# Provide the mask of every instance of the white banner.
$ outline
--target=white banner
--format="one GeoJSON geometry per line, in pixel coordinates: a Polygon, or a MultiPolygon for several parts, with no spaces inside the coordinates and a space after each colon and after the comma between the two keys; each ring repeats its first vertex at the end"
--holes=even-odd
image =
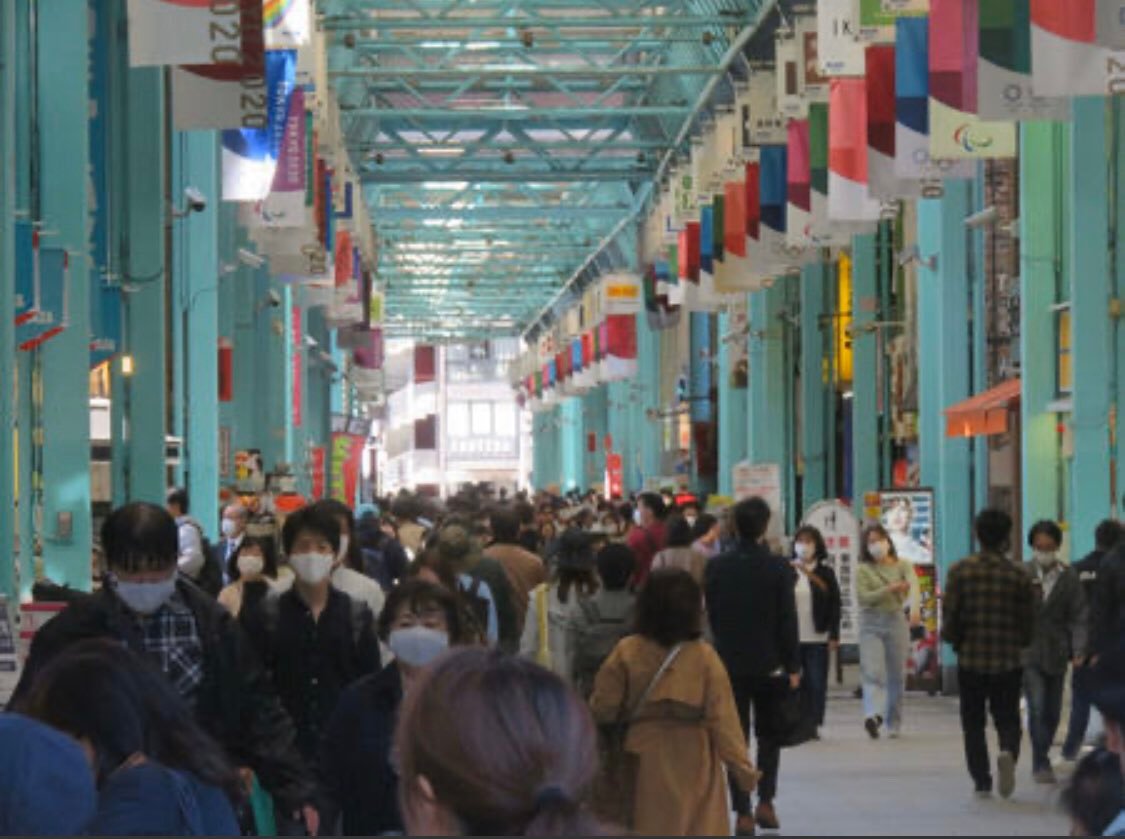
{"type": "Polygon", "coordinates": [[[818,39],[818,62],[822,73],[827,76],[860,76],[865,74],[865,62],[864,45],[858,40],[859,22],[858,5],[852,0],[818,0],[817,7],[818,39]]]}
{"type": "Polygon", "coordinates": [[[860,528],[858,519],[847,505],[838,501],[823,501],[814,505],[806,512],[802,524],[816,528],[824,538],[829,557],[828,562],[836,574],[841,594],[841,616],[840,641],[844,644],[854,644],[858,642],[858,613],[859,609],[856,579],[860,541],[860,528]]]}
{"type": "Polygon", "coordinates": [[[197,66],[173,67],[171,72],[173,119],[174,127],[178,130],[238,129],[261,129],[266,127],[268,118],[267,93],[264,73],[242,79],[241,73],[209,72],[220,71],[222,67],[197,66]]]}
{"type": "Polygon", "coordinates": [[[130,66],[152,66],[198,64],[242,64],[241,0],[213,0],[202,5],[184,0],[127,0],[130,66]]]}
{"type": "Polygon", "coordinates": [[[308,43],[310,32],[310,13],[309,0],[263,0],[263,19],[267,49],[294,49],[308,43]]]}
{"type": "Polygon", "coordinates": [[[635,314],[640,313],[643,309],[643,298],[640,277],[634,274],[622,273],[612,273],[604,276],[601,281],[601,304],[599,308],[601,313],[606,316],[612,315],[635,314]]]}

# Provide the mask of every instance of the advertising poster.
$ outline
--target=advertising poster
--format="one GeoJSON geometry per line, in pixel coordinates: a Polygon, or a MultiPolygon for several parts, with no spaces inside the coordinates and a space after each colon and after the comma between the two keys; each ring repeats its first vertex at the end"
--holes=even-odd
{"type": "Polygon", "coordinates": [[[888,531],[899,557],[917,565],[930,565],[934,564],[933,543],[934,521],[934,498],[932,489],[896,489],[880,491],[879,495],[878,520],[888,531]]]}
{"type": "Polygon", "coordinates": [[[263,459],[259,449],[238,450],[234,456],[234,466],[236,486],[239,492],[251,493],[262,492],[265,488],[265,480],[263,459]]]}
{"type": "Polygon", "coordinates": [[[856,575],[860,534],[859,520],[848,505],[838,501],[824,501],[813,505],[807,512],[801,524],[815,527],[822,533],[829,556],[828,562],[836,574],[841,592],[841,621],[840,640],[842,644],[858,644],[858,597],[856,587],[856,575]]]}
{"type": "Polygon", "coordinates": [[[331,497],[351,506],[356,498],[360,464],[365,443],[365,437],[344,433],[332,433],[330,460],[330,489],[331,497]]]}
{"type": "Polygon", "coordinates": [[[749,461],[743,461],[733,466],[733,489],[736,502],[754,496],[762,497],[769,506],[772,513],[766,537],[770,544],[776,546],[780,544],[784,530],[785,516],[780,467],[776,464],[754,464],[749,461]]]}
{"type": "Polygon", "coordinates": [[[923,633],[918,637],[916,632],[912,634],[907,664],[907,689],[936,693],[941,687],[939,616],[939,606],[936,565],[920,565],[915,567],[921,594],[921,613],[923,633]]]}

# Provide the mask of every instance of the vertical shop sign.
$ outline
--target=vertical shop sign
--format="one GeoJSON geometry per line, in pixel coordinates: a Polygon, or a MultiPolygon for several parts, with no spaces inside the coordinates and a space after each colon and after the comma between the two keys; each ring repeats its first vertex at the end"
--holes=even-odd
{"type": "Polygon", "coordinates": [[[310,450],[311,492],[313,500],[321,500],[325,494],[326,448],[318,445],[310,450]]]}
{"type": "Polygon", "coordinates": [[[340,432],[332,433],[331,444],[330,487],[331,497],[350,506],[354,501],[358,484],[359,469],[365,442],[364,436],[340,432]]]}
{"type": "Polygon", "coordinates": [[[303,386],[302,381],[303,359],[302,315],[300,306],[292,306],[292,406],[293,426],[299,428],[302,424],[303,386]]]}
{"type": "Polygon", "coordinates": [[[828,554],[828,562],[836,574],[841,592],[841,620],[840,639],[843,644],[858,644],[858,596],[855,582],[860,535],[859,522],[852,510],[844,503],[837,501],[824,501],[813,505],[806,513],[802,523],[817,528],[823,536],[828,554]]]}

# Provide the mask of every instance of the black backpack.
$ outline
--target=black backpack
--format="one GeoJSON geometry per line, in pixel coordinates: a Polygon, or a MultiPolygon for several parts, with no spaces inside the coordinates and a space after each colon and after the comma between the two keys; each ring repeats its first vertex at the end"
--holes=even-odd
{"type": "Polygon", "coordinates": [[[574,647],[572,652],[574,685],[580,696],[590,696],[596,675],[619,641],[631,633],[631,622],[627,616],[617,618],[604,616],[593,599],[581,598],[577,602],[583,617],[576,629],[574,647]]]}

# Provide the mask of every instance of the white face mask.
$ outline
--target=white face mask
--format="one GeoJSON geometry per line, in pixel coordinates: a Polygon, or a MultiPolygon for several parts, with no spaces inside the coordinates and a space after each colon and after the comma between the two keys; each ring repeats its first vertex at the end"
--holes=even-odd
{"type": "Polygon", "coordinates": [[[1045,570],[1051,568],[1057,561],[1057,554],[1054,552],[1035,550],[1033,554],[1036,563],[1045,570]]]}
{"type": "Polygon", "coordinates": [[[134,582],[119,580],[115,582],[115,593],[129,609],[137,614],[148,615],[155,612],[170,599],[175,590],[177,573],[173,573],[168,579],[155,582],[134,582]]]}
{"type": "Polygon", "coordinates": [[[796,558],[803,562],[807,562],[812,559],[814,559],[814,546],[806,542],[796,542],[794,550],[796,558]]]}
{"type": "Polygon", "coordinates": [[[341,562],[345,562],[348,555],[349,545],[349,536],[345,535],[341,535],[337,559],[341,562]]]}
{"type": "Polygon", "coordinates": [[[237,561],[237,565],[240,576],[244,578],[251,578],[258,577],[262,572],[264,568],[264,558],[260,555],[243,555],[239,554],[237,561]]]}
{"type": "Polygon", "coordinates": [[[292,568],[298,579],[309,585],[316,585],[322,582],[330,575],[335,559],[331,553],[305,553],[292,556],[289,561],[292,568]]]}
{"type": "Polygon", "coordinates": [[[446,632],[421,625],[406,628],[396,629],[389,634],[387,642],[389,648],[396,658],[413,667],[425,667],[449,648],[449,638],[446,632]]]}
{"type": "Polygon", "coordinates": [[[685,520],[689,526],[694,527],[697,520],[697,517],[693,515],[689,515],[685,517],[685,520]]]}
{"type": "Polygon", "coordinates": [[[224,518],[221,523],[221,531],[224,538],[229,539],[233,539],[238,535],[239,527],[235,520],[224,518]]]}
{"type": "Polygon", "coordinates": [[[889,548],[886,541],[880,540],[880,541],[869,543],[868,547],[868,551],[875,560],[881,560],[888,556],[889,548]]]}
{"type": "Polygon", "coordinates": [[[639,507],[634,510],[633,515],[633,521],[636,526],[643,526],[643,521],[641,509],[639,507]]]}

